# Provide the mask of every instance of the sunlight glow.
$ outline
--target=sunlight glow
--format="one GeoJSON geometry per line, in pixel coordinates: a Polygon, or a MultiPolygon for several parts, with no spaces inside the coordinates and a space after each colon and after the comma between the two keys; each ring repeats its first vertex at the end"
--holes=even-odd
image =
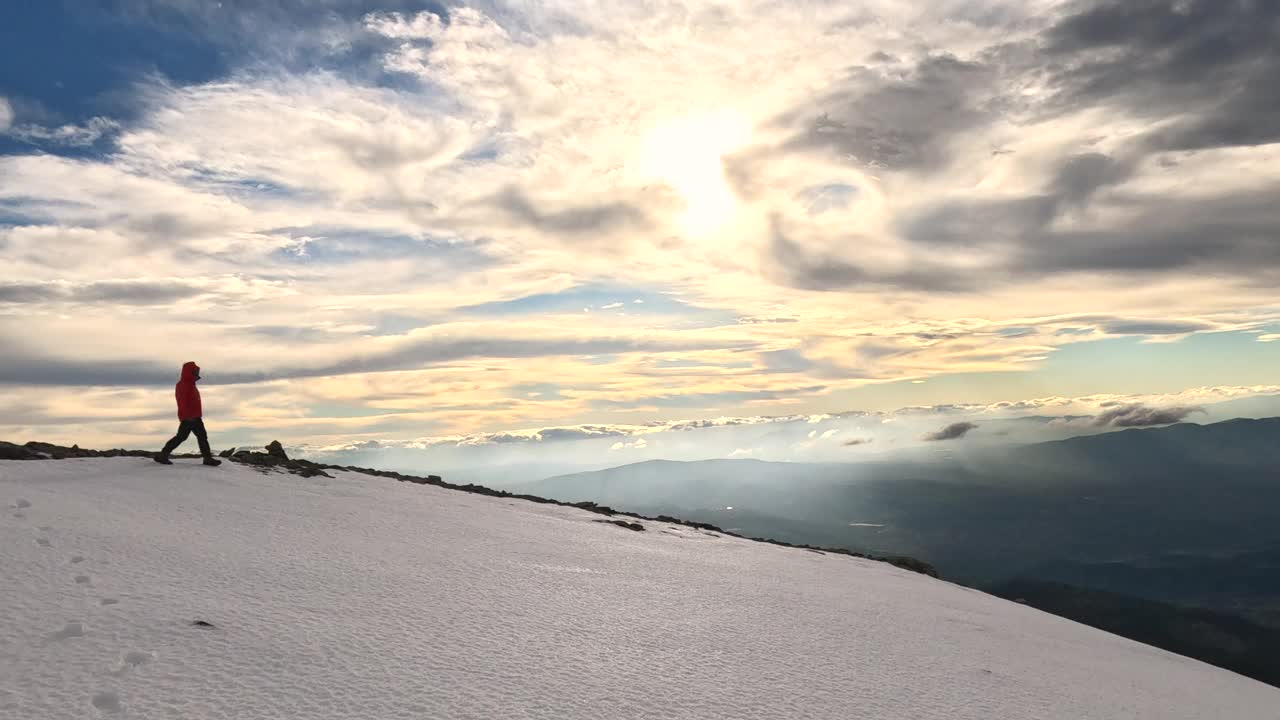
{"type": "Polygon", "coordinates": [[[722,161],[724,156],[747,143],[751,134],[751,125],[746,117],[732,110],[685,117],[658,125],[648,136],[644,148],[643,164],[645,173],[674,189],[686,204],[679,221],[684,232],[691,237],[703,237],[713,233],[731,220],[737,212],[738,201],[726,181],[722,161]]]}

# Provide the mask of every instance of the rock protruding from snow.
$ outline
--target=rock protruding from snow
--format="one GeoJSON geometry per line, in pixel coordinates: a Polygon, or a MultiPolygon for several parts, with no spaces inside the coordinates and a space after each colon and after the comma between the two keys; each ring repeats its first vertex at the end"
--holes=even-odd
{"type": "Polygon", "coordinates": [[[240,464],[254,466],[262,472],[268,472],[272,469],[278,469],[286,472],[304,477],[333,477],[325,471],[324,466],[301,459],[293,460],[289,459],[277,441],[266,449],[271,450],[272,446],[280,450],[278,454],[272,452],[264,453],[245,450],[238,450],[230,455],[229,459],[240,464]]]}
{"type": "Polygon", "coordinates": [[[289,459],[281,443],[277,440],[274,440],[265,447],[267,454],[282,460],[288,461],[289,459]]]}
{"type": "Polygon", "coordinates": [[[38,460],[47,458],[47,456],[43,455],[28,447],[8,442],[0,441],[0,460],[38,460]]]}

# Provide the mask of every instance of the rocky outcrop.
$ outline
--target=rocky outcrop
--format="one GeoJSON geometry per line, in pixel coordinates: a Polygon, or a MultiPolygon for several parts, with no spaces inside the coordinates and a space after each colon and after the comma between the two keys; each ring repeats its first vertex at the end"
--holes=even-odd
{"type": "Polygon", "coordinates": [[[639,523],[622,520],[597,520],[596,522],[611,524],[634,531],[644,531],[646,530],[645,526],[639,523]]]}
{"type": "Polygon", "coordinates": [[[324,466],[304,460],[293,460],[289,459],[283,447],[279,441],[273,441],[265,447],[266,453],[234,449],[225,452],[220,455],[237,463],[252,466],[263,472],[268,472],[275,469],[305,477],[333,477],[324,471],[324,466]]]}
{"type": "MultiPolygon", "coordinates": [[[[75,445],[68,447],[33,441],[21,445],[0,441],[0,460],[34,460],[103,457],[153,457],[158,453],[150,451],[117,449],[101,450],[82,449],[75,445]]],[[[174,457],[200,457],[197,455],[177,455],[174,457]]]]}
{"type": "Polygon", "coordinates": [[[278,440],[274,440],[265,447],[267,454],[285,461],[290,460],[281,444],[278,440]]]}
{"type": "Polygon", "coordinates": [[[39,453],[34,450],[22,445],[18,445],[7,442],[0,442],[0,459],[7,460],[34,460],[47,459],[47,456],[39,453]]]}

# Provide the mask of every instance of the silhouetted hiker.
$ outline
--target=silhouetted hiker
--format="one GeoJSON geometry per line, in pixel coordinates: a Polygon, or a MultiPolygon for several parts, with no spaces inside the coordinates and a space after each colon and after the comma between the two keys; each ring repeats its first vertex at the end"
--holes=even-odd
{"type": "Polygon", "coordinates": [[[196,383],[200,378],[199,369],[195,362],[188,362],[183,365],[180,379],[175,388],[180,424],[177,434],[168,441],[160,453],[154,458],[157,463],[172,464],[168,456],[194,432],[196,436],[205,465],[215,466],[220,465],[221,461],[213,457],[202,418],[201,398],[196,383]]]}

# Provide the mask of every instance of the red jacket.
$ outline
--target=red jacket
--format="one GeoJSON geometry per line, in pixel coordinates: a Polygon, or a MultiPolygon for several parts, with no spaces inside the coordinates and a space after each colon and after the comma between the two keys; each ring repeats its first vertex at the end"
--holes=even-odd
{"type": "Polygon", "coordinates": [[[181,378],[175,387],[175,392],[178,409],[178,416],[180,420],[202,417],[201,397],[195,383],[199,376],[199,368],[195,362],[187,362],[182,367],[181,378]]]}

